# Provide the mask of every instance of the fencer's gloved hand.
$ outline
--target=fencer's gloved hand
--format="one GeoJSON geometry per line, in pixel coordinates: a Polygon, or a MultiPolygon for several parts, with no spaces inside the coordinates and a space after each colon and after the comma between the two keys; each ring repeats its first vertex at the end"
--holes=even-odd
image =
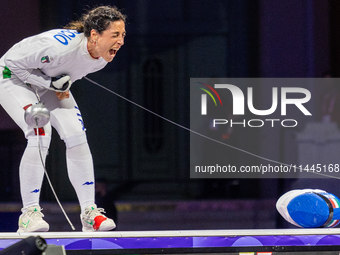
{"type": "Polygon", "coordinates": [[[70,76],[66,75],[62,75],[57,77],[52,77],[51,82],[50,88],[55,91],[62,92],[68,91],[70,89],[72,82],[70,79],[70,76]]]}

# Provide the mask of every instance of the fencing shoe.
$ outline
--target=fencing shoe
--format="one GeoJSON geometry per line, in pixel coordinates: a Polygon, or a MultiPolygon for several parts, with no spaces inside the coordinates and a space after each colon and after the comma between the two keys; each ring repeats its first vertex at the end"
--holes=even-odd
{"type": "Polygon", "coordinates": [[[21,209],[22,213],[21,215],[20,215],[18,224],[19,228],[17,232],[19,233],[26,232],[45,232],[49,230],[49,224],[44,220],[43,219],[44,215],[41,212],[42,209],[38,206],[32,206],[30,207],[21,209]]]}
{"type": "Polygon", "coordinates": [[[93,205],[89,206],[85,209],[84,213],[80,215],[81,221],[83,226],[82,229],[83,232],[105,231],[113,230],[116,226],[113,220],[107,217],[102,213],[106,213],[105,212],[103,208],[98,208],[94,203],[93,205]]]}

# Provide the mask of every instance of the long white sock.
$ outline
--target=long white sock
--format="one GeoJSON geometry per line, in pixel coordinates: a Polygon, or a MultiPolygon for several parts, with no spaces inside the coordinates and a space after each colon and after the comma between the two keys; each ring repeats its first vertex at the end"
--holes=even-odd
{"type": "MultiPolygon", "coordinates": [[[[38,147],[31,146],[27,146],[25,150],[20,163],[19,170],[20,190],[23,204],[23,208],[27,208],[27,207],[39,205],[40,193],[43,179],[44,175],[44,171],[39,154],[38,147]]],[[[44,161],[45,161],[48,149],[46,148],[41,148],[44,161]]]]}
{"type": "Polygon", "coordinates": [[[82,214],[85,210],[85,208],[93,204],[95,199],[94,175],[93,162],[91,153],[88,145],[89,144],[85,143],[71,148],[67,148],[66,153],[67,157],[67,161],[68,175],[71,182],[76,192],[78,198],[82,214]]]}

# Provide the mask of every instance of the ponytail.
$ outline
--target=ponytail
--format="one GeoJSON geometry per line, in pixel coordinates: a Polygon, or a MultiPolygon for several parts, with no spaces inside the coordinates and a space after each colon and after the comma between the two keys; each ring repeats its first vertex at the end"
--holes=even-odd
{"type": "Polygon", "coordinates": [[[76,30],[77,32],[82,33],[84,32],[84,22],[80,20],[76,21],[73,21],[68,24],[63,28],[67,29],[76,30]]]}
{"type": "Polygon", "coordinates": [[[90,37],[91,30],[94,29],[100,34],[108,28],[111,22],[122,20],[124,23],[126,20],[126,16],[119,11],[115,6],[101,6],[91,10],[87,13],[82,16],[80,20],[71,22],[63,28],[69,29],[73,29],[80,33],[84,33],[86,37],[90,37]]]}

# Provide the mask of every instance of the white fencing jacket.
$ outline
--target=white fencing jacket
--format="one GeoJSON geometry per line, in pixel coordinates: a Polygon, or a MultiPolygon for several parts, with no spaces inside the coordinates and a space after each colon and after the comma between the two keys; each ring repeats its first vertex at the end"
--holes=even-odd
{"type": "Polygon", "coordinates": [[[25,83],[27,83],[48,89],[51,83],[51,77],[56,77],[62,75],[70,75],[72,83],[90,73],[92,73],[104,68],[107,63],[103,58],[96,59],[92,58],[87,49],[87,39],[83,33],[79,33],[75,30],[61,29],[54,29],[22,40],[9,49],[5,55],[0,60],[0,66],[2,70],[6,65],[12,73],[25,83]]]}

